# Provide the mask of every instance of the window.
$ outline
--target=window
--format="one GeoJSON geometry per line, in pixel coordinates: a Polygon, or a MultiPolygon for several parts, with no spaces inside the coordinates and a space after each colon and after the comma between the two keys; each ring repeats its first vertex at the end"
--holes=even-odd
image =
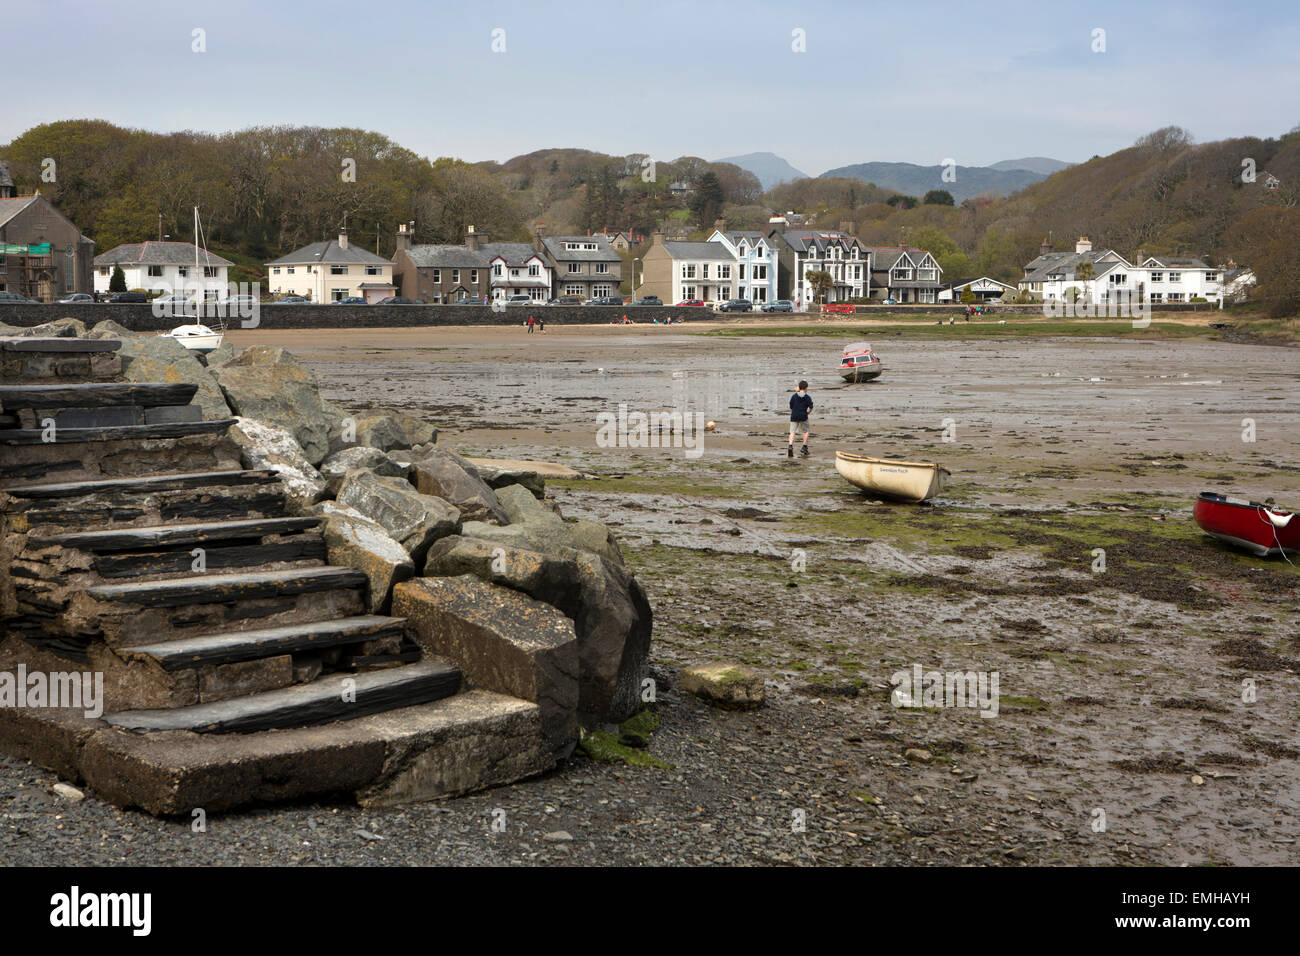
{"type": "MultiPolygon", "coordinates": [[[[682,278],[691,279],[696,278],[696,265],[693,263],[689,263],[682,266],[682,278]]],[[[690,296],[687,298],[691,298],[694,296],[690,296]]]]}
{"type": "Polygon", "coordinates": [[[683,286],[683,299],[688,300],[692,300],[697,298],[696,289],[694,285],[683,286]]]}
{"type": "Polygon", "coordinates": [[[1179,272],[1170,271],[1168,277],[1168,281],[1172,283],[1181,282],[1181,273],[1179,272]]]}
{"type": "Polygon", "coordinates": [[[528,266],[528,273],[530,277],[536,277],[540,276],[540,266],[535,263],[528,266]]]}
{"type": "Polygon", "coordinates": [[[510,278],[519,278],[521,269],[513,268],[510,271],[510,278]]]}
{"type": "Polygon", "coordinates": [[[581,264],[577,262],[569,262],[568,265],[568,272],[571,274],[576,274],[581,272],[581,264]]]}
{"type": "Polygon", "coordinates": [[[295,267],[291,265],[286,268],[286,273],[291,275],[295,273],[295,267]]]}
{"type": "Polygon", "coordinates": [[[150,277],[162,277],[163,273],[163,267],[159,265],[151,265],[147,267],[147,275],[150,277]]]}
{"type": "Polygon", "coordinates": [[[853,279],[857,280],[861,280],[861,266],[853,266],[853,279]]]}
{"type": "Polygon", "coordinates": [[[895,280],[910,280],[912,277],[912,270],[904,268],[891,269],[891,278],[895,280]]]}
{"type": "Polygon", "coordinates": [[[494,263],[492,267],[492,275],[495,277],[501,277],[503,273],[502,266],[500,263],[494,263]]]}
{"type": "Polygon", "coordinates": [[[709,279],[710,267],[708,263],[703,263],[701,266],[701,279],[709,279]]]}
{"type": "Polygon", "coordinates": [[[338,288],[331,290],[331,297],[333,301],[340,301],[348,297],[348,290],[343,288],[338,288]]]}
{"type": "Polygon", "coordinates": [[[471,269],[471,283],[476,284],[479,282],[479,269],[471,269]]]}
{"type": "Polygon", "coordinates": [[[753,273],[752,278],[756,280],[766,280],[768,277],[768,266],[764,264],[762,265],[755,265],[753,268],[753,273]]]}
{"type": "Polygon", "coordinates": [[[573,242],[567,242],[563,245],[566,250],[575,251],[579,249],[581,243],[573,242]]]}
{"type": "Polygon", "coordinates": [[[346,265],[334,264],[330,264],[330,275],[348,275],[348,268],[346,265]]]}
{"type": "Polygon", "coordinates": [[[1171,303],[1182,302],[1184,298],[1184,293],[1168,293],[1168,302],[1171,303]]]}
{"type": "Polygon", "coordinates": [[[738,252],[739,257],[743,258],[746,256],[747,250],[745,245],[741,244],[739,247],[738,252]]]}
{"type": "Polygon", "coordinates": [[[730,287],[726,286],[719,286],[717,292],[717,301],[725,301],[731,299],[732,295],[730,287]]]}
{"type": "Polygon", "coordinates": [[[582,248],[587,251],[596,251],[598,247],[596,243],[585,243],[582,248]]]}
{"type": "Polygon", "coordinates": [[[931,289],[924,289],[919,290],[918,301],[924,303],[932,303],[936,301],[935,296],[935,290],[931,289]]]}
{"type": "Polygon", "coordinates": [[[605,284],[598,284],[592,287],[592,295],[597,298],[610,296],[613,294],[611,285],[605,284]]]}
{"type": "Polygon", "coordinates": [[[451,271],[451,279],[452,283],[460,283],[460,269],[454,267],[451,271]]]}
{"type": "Polygon", "coordinates": [[[609,275],[609,267],[608,263],[597,263],[595,266],[595,273],[601,275],[609,275]]]}
{"type": "Polygon", "coordinates": [[[370,276],[377,276],[382,275],[382,267],[375,265],[369,265],[365,267],[365,275],[370,276]]]}
{"type": "Polygon", "coordinates": [[[217,267],[209,266],[204,266],[204,278],[215,278],[217,275],[217,267]]]}
{"type": "Polygon", "coordinates": [[[564,295],[582,295],[584,291],[582,284],[575,284],[571,283],[564,286],[564,295]]]}
{"type": "Polygon", "coordinates": [[[738,267],[738,279],[743,281],[746,276],[746,265],[742,262],[738,267]]]}
{"type": "Polygon", "coordinates": [[[432,270],[432,281],[436,284],[441,283],[441,269],[436,268],[432,270]]]}
{"type": "Polygon", "coordinates": [[[183,278],[188,277],[188,267],[184,266],[178,266],[178,275],[183,278]]]}
{"type": "Polygon", "coordinates": [[[1110,286],[1127,285],[1127,273],[1113,273],[1108,278],[1110,286]]]}
{"type": "Polygon", "coordinates": [[[1149,294],[1149,299],[1152,304],[1159,304],[1163,302],[1163,293],[1157,292],[1153,292],[1149,294]]]}
{"type": "Polygon", "coordinates": [[[728,264],[719,264],[717,274],[718,279],[731,279],[731,266],[728,264]]]}
{"type": "Polygon", "coordinates": [[[1218,282],[1218,273],[1214,271],[1207,271],[1205,274],[1205,281],[1210,282],[1218,282]]]}
{"type": "MultiPolygon", "coordinates": [[[[99,274],[102,276],[109,276],[111,273],[111,269],[108,267],[101,267],[99,270],[99,274]]],[[[278,274],[278,267],[274,271],[278,274]]]]}
{"type": "Polygon", "coordinates": [[[1159,271],[1153,271],[1150,277],[1150,281],[1153,283],[1163,282],[1164,278],[1163,272],[1159,271]]]}
{"type": "Polygon", "coordinates": [[[925,269],[917,269],[917,275],[919,280],[923,280],[932,281],[936,279],[936,273],[934,269],[927,268],[925,269]]]}

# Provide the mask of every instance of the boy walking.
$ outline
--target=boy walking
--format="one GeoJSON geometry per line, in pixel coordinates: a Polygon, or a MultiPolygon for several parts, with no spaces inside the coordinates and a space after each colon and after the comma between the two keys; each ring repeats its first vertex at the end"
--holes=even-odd
{"type": "Polygon", "coordinates": [[[809,421],[809,414],[815,405],[811,397],[807,393],[808,383],[801,380],[798,384],[798,390],[790,397],[790,427],[787,454],[788,459],[794,459],[794,443],[797,429],[802,431],[801,457],[809,457],[808,441],[810,428],[809,421]]]}

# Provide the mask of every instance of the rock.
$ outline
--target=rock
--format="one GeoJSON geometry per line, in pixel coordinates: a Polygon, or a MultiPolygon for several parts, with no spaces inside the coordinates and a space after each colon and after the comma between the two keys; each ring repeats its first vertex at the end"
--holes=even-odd
{"type": "Polygon", "coordinates": [[[356,431],[356,439],[358,443],[385,451],[396,449],[410,449],[411,443],[397,416],[386,413],[365,416],[355,419],[356,431]]]}
{"type": "Polygon", "coordinates": [[[566,831],[556,831],[543,834],[543,840],[549,842],[556,842],[563,843],[572,842],[574,838],[566,831]]]}
{"type": "Polygon", "coordinates": [[[567,522],[522,486],[512,485],[495,491],[496,497],[512,526],[520,530],[513,532],[517,540],[530,542],[533,549],[550,552],[566,549],[591,551],[620,566],[624,563],[621,552],[613,536],[603,524],[583,519],[567,522]]]}
{"type": "Polygon", "coordinates": [[[682,669],[680,683],[681,689],[719,706],[732,709],[752,709],[761,706],[765,700],[765,689],[763,679],[742,666],[723,664],[715,664],[682,669]]]}
{"type": "Polygon", "coordinates": [[[235,358],[235,352],[233,347],[229,342],[224,342],[215,349],[205,354],[203,357],[204,364],[210,369],[214,369],[222,365],[227,364],[235,358]]]}
{"type": "Polygon", "coordinates": [[[567,756],[577,743],[578,671],[578,645],[571,621],[556,608],[510,589],[486,583],[468,574],[452,578],[422,578],[400,584],[394,591],[393,614],[406,618],[426,652],[454,661],[470,686],[495,691],[536,703],[541,708],[543,735],[557,759],[567,756]]]}
{"type": "Polygon", "coordinates": [[[438,433],[438,429],[424,421],[404,414],[394,413],[406,436],[409,446],[413,448],[436,444],[438,433]]]}
{"type": "Polygon", "coordinates": [[[520,468],[503,467],[495,465],[480,464],[475,466],[484,482],[492,489],[500,489],[512,485],[519,485],[527,489],[536,498],[540,500],[545,496],[545,480],[537,471],[520,468]]]}
{"type": "Polygon", "coordinates": [[[123,343],[119,352],[122,362],[122,377],[129,382],[160,382],[197,384],[199,388],[191,402],[200,407],[206,420],[229,418],[232,412],[217,381],[209,370],[200,362],[195,353],[188,350],[172,337],[165,335],[131,333],[112,320],[106,320],[95,325],[89,337],[118,339],[123,343]]]}
{"type": "Polygon", "coordinates": [[[411,465],[411,480],[419,492],[447,500],[457,507],[463,519],[505,524],[510,520],[490,487],[480,478],[472,465],[452,452],[438,450],[411,465]]]}
{"type": "Polygon", "coordinates": [[[422,563],[429,548],[437,539],[461,532],[460,514],[453,505],[439,498],[421,494],[404,479],[378,476],[363,470],[354,470],[345,476],[337,496],[338,504],[353,508],[385,528],[389,535],[400,542],[415,562],[422,563]]]}
{"type": "Polygon", "coordinates": [[[24,337],[85,337],[87,333],[86,326],[80,320],[70,317],[63,317],[35,326],[25,327],[17,334],[24,337]]]}
{"type": "Polygon", "coordinates": [[[933,761],[933,756],[929,751],[918,748],[910,748],[905,751],[904,756],[906,760],[922,763],[929,763],[933,761]]]}
{"type": "Polygon", "coordinates": [[[326,493],[326,483],[288,431],[253,419],[241,418],[226,434],[241,447],[241,459],[244,467],[250,469],[269,469],[278,473],[285,488],[290,509],[301,514],[326,493]]]}
{"type": "Polygon", "coordinates": [[[330,564],[350,567],[363,571],[369,580],[368,607],[371,614],[385,614],[391,603],[392,590],[395,585],[414,576],[415,566],[409,555],[399,542],[392,538],[383,527],[367,518],[358,511],[326,501],[313,506],[310,510],[326,519],[322,527],[330,564]]]}
{"type": "Polygon", "coordinates": [[[322,404],[315,375],[308,369],[296,363],[284,349],[259,346],[243,350],[238,357],[214,370],[217,379],[231,409],[239,416],[251,418],[288,430],[301,447],[307,459],[313,466],[321,462],[330,452],[329,434],[335,415],[322,404]]]}
{"type": "Polygon", "coordinates": [[[578,567],[574,559],[505,545],[482,539],[456,535],[440,539],[430,549],[423,570],[424,576],[455,576],[471,574],[486,582],[501,584],[556,606],[566,613],[576,610],[578,567]],[[572,591],[572,601],[560,597],[572,591]]]}
{"type": "Polygon", "coordinates": [[[384,477],[396,477],[404,479],[408,477],[409,467],[394,460],[381,450],[370,446],[356,445],[332,454],[321,462],[318,469],[326,482],[329,494],[336,495],[348,472],[358,469],[363,469],[384,477]]]}
{"type": "Polygon", "coordinates": [[[57,796],[74,803],[82,801],[86,796],[80,789],[66,783],[58,782],[53,785],[51,792],[57,796]]]}

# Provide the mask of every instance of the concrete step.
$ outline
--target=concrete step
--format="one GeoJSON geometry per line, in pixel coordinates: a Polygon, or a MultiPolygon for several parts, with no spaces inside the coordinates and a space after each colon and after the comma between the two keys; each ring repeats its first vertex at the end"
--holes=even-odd
{"type": "Polygon", "coordinates": [[[140,733],[154,731],[190,731],[198,733],[246,733],[332,722],[432,701],[453,695],[460,689],[461,671],[452,664],[434,659],[395,668],[351,675],[330,674],[310,683],[214,702],[174,708],[113,713],[104,718],[110,725],[140,733]]]}
{"type": "Polygon", "coordinates": [[[227,664],[279,655],[361,643],[390,637],[401,638],[404,630],[404,619],[377,615],[359,615],[335,620],[296,624],[245,631],[216,633],[170,641],[121,648],[116,652],[124,658],[153,660],[166,670],[171,671],[213,664],[227,664]]]}

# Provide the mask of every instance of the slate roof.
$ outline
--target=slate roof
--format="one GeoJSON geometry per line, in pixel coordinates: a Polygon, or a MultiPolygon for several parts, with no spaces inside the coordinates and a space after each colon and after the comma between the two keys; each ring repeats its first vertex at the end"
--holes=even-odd
{"type": "Polygon", "coordinates": [[[621,258],[605,236],[547,236],[542,240],[546,250],[555,261],[620,262],[621,258]],[[592,243],[597,245],[597,250],[572,250],[564,248],[565,242],[592,243]]]}
{"type": "MultiPolygon", "coordinates": [[[[141,243],[121,244],[95,257],[94,265],[98,267],[119,264],[163,265],[194,265],[196,261],[196,247],[193,243],[168,241],[148,241],[141,243]]],[[[198,250],[198,260],[202,265],[210,267],[233,267],[234,263],[224,258],[204,250],[198,250]]]]}
{"type": "Polygon", "coordinates": [[[539,254],[530,243],[506,242],[481,243],[480,250],[489,260],[499,256],[504,258],[508,267],[523,267],[529,258],[539,254]]]}
{"type": "Polygon", "coordinates": [[[391,265],[391,261],[369,252],[363,248],[349,244],[347,248],[340,247],[337,240],[329,240],[310,244],[277,259],[270,261],[266,265],[350,264],[391,265]]]}
{"type": "Polygon", "coordinates": [[[0,199],[0,226],[4,224],[37,199],[36,195],[17,197],[0,199]]]}
{"type": "Polygon", "coordinates": [[[663,243],[665,249],[673,259],[723,259],[734,262],[732,254],[721,242],[696,242],[668,240],[663,243]]]}
{"type": "Polygon", "coordinates": [[[7,166],[4,162],[0,161],[0,187],[14,187],[14,182],[11,177],[7,166]]]}
{"type": "Polygon", "coordinates": [[[476,252],[463,245],[417,245],[410,248],[406,253],[417,268],[475,268],[486,269],[488,265],[488,256],[481,251],[476,252]]]}
{"type": "Polygon", "coordinates": [[[1077,278],[1077,269],[1084,261],[1093,264],[1095,278],[1108,272],[1116,265],[1128,265],[1122,258],[1112,263],[1102,261],[1110,257],[1119,255],[1112,250],[1100,250],[1082,253],[1062,252],[1053,252],[1040,255],[1025,266],[1025,274],[1020,282],[1043,282],[1050,281],[1047,276],[1059,273],[1063,275],[1064,280],[1073,280],[1077,278]]]}
{"type": "Polygon", "coordinates": [[[1148,256],[1146,262],[1153,262],[1159,266],[1168,269],[1196,269],[1203,270],[1211,268],[1204,261],[1194,257],[1164,257],[1148,256]]]}

